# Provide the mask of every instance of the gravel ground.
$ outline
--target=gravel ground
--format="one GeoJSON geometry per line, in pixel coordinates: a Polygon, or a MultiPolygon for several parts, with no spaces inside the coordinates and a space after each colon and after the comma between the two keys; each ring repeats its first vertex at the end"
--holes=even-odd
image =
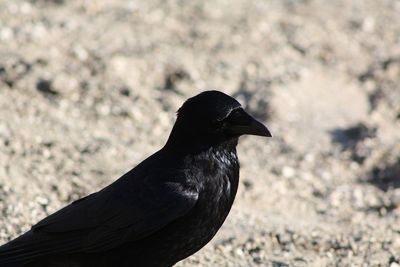
{"type": "Polygon", "coordinates": [[[400,2],[395,0],[320,1],[316,0],[223,1],[126,1],[0,0],[0,244],[27,230],[35,222],[70,202],[110,183],[163,145],[174,122],[175,112],[185,99],[205,89],[218,89],[236,97],[249,111],[267,124],[275,137],[268,140],[256,137],[242,138],[239,147],[241,163],[241,185],[232,212],[214,240],[197,254],[182,262],[177,266],[400,266],[400,2]]]}

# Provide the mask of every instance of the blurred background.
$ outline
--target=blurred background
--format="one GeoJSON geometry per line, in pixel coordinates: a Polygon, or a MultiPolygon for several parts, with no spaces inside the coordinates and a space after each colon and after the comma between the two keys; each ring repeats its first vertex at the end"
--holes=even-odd
{"type": "Polygon", "coordinates": [[[236,97],[248,111],[267,124],[275,138],[268,139],[243,137],[238,147],[241,163],[241,184],[235,204],[223,228],[208,246],[177,266],[400,266],[400,2],[395,0],[320,1],[316,0],[264,0],[170,1],[44,0],[40,1],[0,0],[0,244],[11,239],[48,214],[77,199],[110,183],[163,145],[174,122],[176,111],[185,99],[207,89],[217,89],[236,97]]]}

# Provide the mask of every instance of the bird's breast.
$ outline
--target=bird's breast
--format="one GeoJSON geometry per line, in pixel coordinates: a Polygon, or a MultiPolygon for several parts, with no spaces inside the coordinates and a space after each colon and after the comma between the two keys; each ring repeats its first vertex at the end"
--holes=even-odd
{"type": "Polygon", "coordinates": [[[165,266],[171,265],[184,258],[189,256],[199,250],[212,239],[225,220],[231,208],[237,191],[239,176],[239,166],[235,150],[212,150],[192,156],[188,157],[184,160],[184,168],[182,168],[179,177],[184,180],[183,184],[189,188],[196,188],[198,195],[198,199],[195,205],[188,213],[171,223],[160,231],[151,236],[147,241],[152,244],[152,250],[147,252],[141,252],[151,254],[154,260],[161,260],[165,262],[165,266]]]}
{"type": "Polygon", "coordinates": [[[187,216],[191,221],[188,231],[188,235],[196,236],[199,241],[197,246],[203,246],[214,236],[225,220],[231,208],[237,191],[239,178],[239,164],[235,150],[218,150],[205,153],[191,159],[190,164],[191,168],[187,168],[191,171],[187,175],[199,185],[199,198],[197,203],[193,210],[187,216]]]}

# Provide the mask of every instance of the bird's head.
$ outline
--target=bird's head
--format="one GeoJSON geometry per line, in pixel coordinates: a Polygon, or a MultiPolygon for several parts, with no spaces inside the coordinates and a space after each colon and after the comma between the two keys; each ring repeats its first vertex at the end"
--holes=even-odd
{"type": "Polygon", "coordinates": [[[194,143],[208,145],[213,145],[234,139],[236,139],[242,135],[256,135],[260,136],[271,137],[269,130],[260,122],[244,111],[239,102],[233,98],[219,91],[205,91],[187,100],[178,111],[177,119],[167,143],[187,145],[194,143]]]}

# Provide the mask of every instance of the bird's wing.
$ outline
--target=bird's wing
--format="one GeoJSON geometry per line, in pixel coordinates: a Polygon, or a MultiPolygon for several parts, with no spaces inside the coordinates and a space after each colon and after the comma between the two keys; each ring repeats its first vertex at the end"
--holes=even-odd
{"type": "Polygon", "coordinates": [[[194,187],[190,189],[179,182],[157,182],[157,179],[126,179],[122,177],[113,184],[98,192],[77,201],[49,216],[33,226],[30,231],[0,248],[0,264],[16,261],[28,261],[40,256],[57,253],[94,252],[106,251],[128,242],[139,240],[159,230],[190,211],[197,201],[198,193],[194,187]]]}
{"type": "Polygon", "coordinates": [[[150,178],[146,183],[142,183],[140,189],[136,186],[132,189],[128,188],[132,185],[128,179],[122,179],[110,187],[75,202],[41,221],[32,228],[33,232],[57,233],[80,232],[78,237],[82,239],[80,251],[93,252],[104,251],[115,247],[128,241],[138,240],[154,232],[187,213],[196,203],[198,196],[197,190],[189,189],[177,182],[164,182],[156,185],[150,178]]]}

